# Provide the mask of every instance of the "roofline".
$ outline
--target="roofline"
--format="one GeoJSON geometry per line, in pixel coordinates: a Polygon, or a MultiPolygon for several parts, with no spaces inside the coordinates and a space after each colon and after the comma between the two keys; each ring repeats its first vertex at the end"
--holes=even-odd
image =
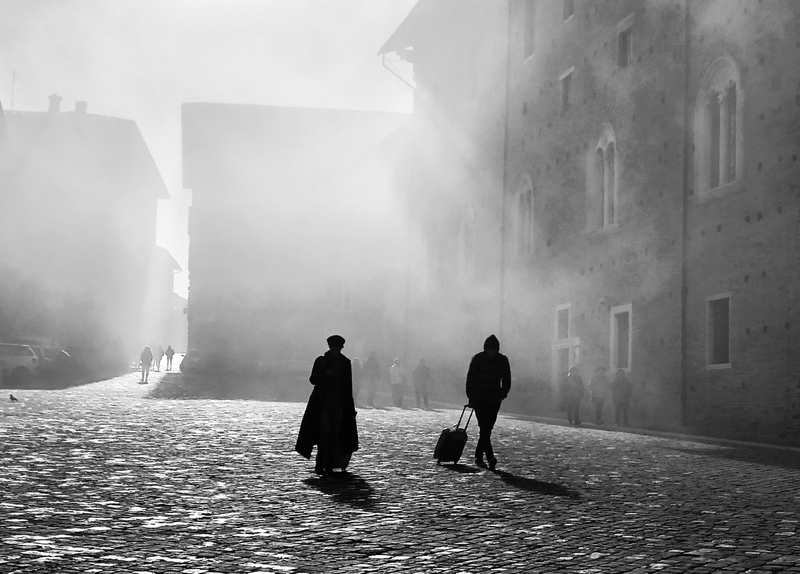
{"type": "Polygon", "coordinates": [[[407,46],[399,46],[401,34],[405,33],[405,29],[411,25],[409,21],[416,17],[416,13],[420,11],[420,5],[426,1],[424,0],[419,0],[411,9],[403,20],[378,51],[377,55],[382,55],[394,52],[407,46]]]}

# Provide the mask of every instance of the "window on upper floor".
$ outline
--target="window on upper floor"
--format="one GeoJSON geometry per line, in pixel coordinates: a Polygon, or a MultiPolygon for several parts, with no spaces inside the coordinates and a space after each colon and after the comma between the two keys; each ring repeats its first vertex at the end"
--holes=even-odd
{"type": "Polygon", "coordinates": [[[535,27],[536,21],[535,16],[536,4],[536,0],[524,0],[524,18],[523,57],[526,58],[533,54],[535,45],[535,27]]]}
{"type": "Polygon", "coordinates": [[[618,198],[617,185],[617,157],[615,133],[611,125],[605,124],[601,129],[600,136],[590,163],[587,180],[588,184],[588,210],[587,217],[589,230],[606,228],[616,225],[618,221],[617,202],[618,198]]]}
{"type": "Polygon", "coordinates": [[[618,65],[621,67],[627,67],[632,59],[632,28],[629,27],[618,34],[618,65]]]}
{"type": "Polygon", "coordinates": [[[740,179],[743,175],[743,141],[742,120],[743,116],[741,83],[738,69],[732,58],[725,56],[712,63],[706,74],[696,101],[694,136],[694,169],[695,189],[700,195],[740,179]]]}
{"type": "Polygon", "coordinates": [[[521,192],[516,196],[515,223],[516,255],[518,259],[523,259],[531,255],[533,251],[533,191],[529,181],[523,185],[521,192]]]}
{"type": "Polygon", "coordinates": [[[574,0],[563,0],[563,18],[565,21],[574,15],[575,8],[574,5],[574,0]]]}
{"type": "Polygon", "coordinates": [[[574,68],[570,68],[560,77],[561,95],[561,110],[564,114],[569,108],[571,103],[572,93],[572,79],[574,68]]]}
{"type": "Polygon", "coordinates": [[[624,68],[633,62],[633,30],[634,14],[632,13],[617,24],[617,49],[618,65],[624,68]]]}

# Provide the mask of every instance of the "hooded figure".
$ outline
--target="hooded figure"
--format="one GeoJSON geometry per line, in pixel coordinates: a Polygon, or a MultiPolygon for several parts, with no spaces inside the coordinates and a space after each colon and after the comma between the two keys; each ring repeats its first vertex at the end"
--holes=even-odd
{"type": "Polygon", "coordinates": [[[470,362],[466,383],[466,393],[470,404],[474,409],[480,431],[479,438],[475,453],[475,465],[486,467],[485,454],[490,469],[494,470],[497,463],[491,443],[491,434],[498,415],[501,403],[508,395],[511,387],[510,365],[507,357],[499,352],[500,345],[498,339],[493,335],[489,335],[484,344],[484,351],[475,355],[470,362]]]}
{"type": "Polygon", "coordinates": [[[349,463],[352,453],[358,449],[358,439],[356,423],[356,413],[353,396],[351,361],[341,353],[345,341],[340,335],[333,335],[327,339],[330,350],[315,360],[309,381],[314,386],[303,417],[295,448],[297,452],[309,460],[315,444],[317,451],[315,470],[317,474],[330,475],[335,467],[345,471],[349,463]]]}

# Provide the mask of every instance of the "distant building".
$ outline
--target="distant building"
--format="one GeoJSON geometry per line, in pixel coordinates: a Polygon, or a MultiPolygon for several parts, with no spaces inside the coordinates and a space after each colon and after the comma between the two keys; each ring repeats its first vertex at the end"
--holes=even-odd
{"type": "Polygon", "coordinates": [[[171,308],[172,280],[177,264],[166,251],[155,246],[156,200],[168,198],[166,186],[134,121],[88,114],[85,103],[77,102],[74,112],[60,112],[60,97],[51,95],[49,112],[6,112],[3,116],[7,130],[0,167],[0,262],[4,277],[0,302],[2,317],[0,336],[7,338],[26,336],[48,336],[59,344],[88,354],[111,353],[128,361],[145,342],[162,338],[163,307],[171,308]]]}
{"type": "Polygon", "coordinates": [[[354,357],[375,349],[395,354],[402,341],[395,335],[403,316],[405,241],[396,214],[389,204],[392,172],[386,167],[395,146],[392,133],[407,120],[403,114],[245,105],[188,103],[182,107],[184,186],[192,191],[189,225],[190,292],[188,304],[189,348],[236,352],[240,358],[270,364],[286,360],[307,361],[319,353],[327,336],[337,331],[347,339],[347,353],[354,357]]]}
{"type": "MultiPolygon", "coordinates": [[[[470,145],[503,155],[503,191],[476,205],[475,214],[503,212],[499,290],[485,301],[503,300],[501,341],[512,358],[517,397],[528,410],[549,410],[555,402],[554,389],[570,366],[578,366],[587,376],[598,366],[626,370],[634,382],[633,417],[639,425],[678,424],[721,429],[747,436],[800,437],[800,376],[798,308],[800,291],[796,180],[800,117],[796,62],[800,40],[800,5],[789,0],[766,3],[750,0],[576,2],[521,0],[492,4],[421,0],[398,30],[405,38],[383,48],[413,62],[418,92],[445,90],[438,100],[452,103],[473,90],[450,79],[462,68],[478,70],[475,108],[485,117],[504,117],[504,139],[498,144],[495,130],[472,132],[470,145]],[[459,20],[478,22],[465,38],[442,23],[459,20]],[[470,51],[471,43],[492,40],[507,49],[470,51]],[[506,26],[487,15],[493,9],[506,26]],[[434,64],[440,72],[423,73],[434,64]]],[[[472,119],[457,106],[442,106],[437,118],[462,126],[451,131],[467,131],[472,119]]],[[[437,215],[441,222],[460,215],[451,194],[436,192],[449,202],[437,215]]],[[[477,225],[476,244],[492,243],[496,227],[477,225]]],[[[442,320],[455,330],[464,319],[451,316],[442,320]]],[[[466,288],[453,284],[451,297],[462,297],[466,288]]],[[[496,328],[487,320],[483,332],[496,328]]]]}

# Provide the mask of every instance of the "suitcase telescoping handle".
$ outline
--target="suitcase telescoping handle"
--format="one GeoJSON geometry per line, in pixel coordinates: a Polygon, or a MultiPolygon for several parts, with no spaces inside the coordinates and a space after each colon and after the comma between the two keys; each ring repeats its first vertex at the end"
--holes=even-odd
{"type": "Polygon", "coordinates": [[[468,404],[463,407],[461,415],[456,426],[456,429],[458,429],[463,418],[463,416],[467,408],[471,408],[471,411],[467,421],[463,429],[466,431],[467,428],[471,419],[474,409],[468,404]]]}

